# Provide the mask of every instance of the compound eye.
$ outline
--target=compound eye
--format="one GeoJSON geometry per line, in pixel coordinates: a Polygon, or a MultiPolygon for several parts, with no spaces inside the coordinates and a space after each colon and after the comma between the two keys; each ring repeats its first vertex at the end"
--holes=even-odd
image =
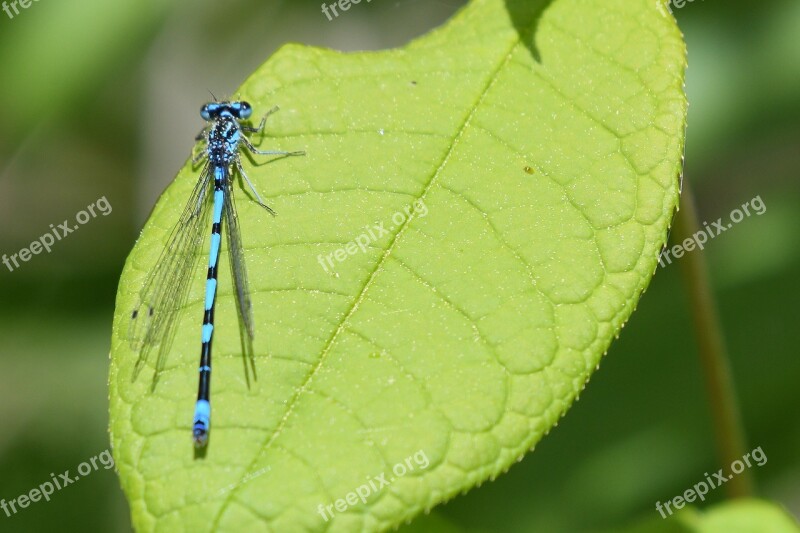
{"type": "Polygon", "coordinates": [[[249,118],[252,114],[252,108],[248,102],[241,102],[240,105],[240,110],[239,115],[241,119],[245,119],[249,118]]]}
{"type": "Polygon", "coordinates": [[[211,113],[209,108],[209,104],[208,104],[201,106],[200,114],[203,119],[207,121],[211,119],[211,113]]]}

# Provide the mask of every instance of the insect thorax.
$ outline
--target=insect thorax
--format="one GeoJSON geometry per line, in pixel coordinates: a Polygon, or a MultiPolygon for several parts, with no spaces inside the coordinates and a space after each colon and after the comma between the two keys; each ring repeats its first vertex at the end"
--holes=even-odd
{"type": "Polygon", "coordinates": [[[232,163],[237,155],[240,136],[240,128],[238,123],[234,117],[230,116],[222,116],[218,118],[209,132],[207,140],[208,143],[207,150],[209,162],[214,165],[226,166],[232,163]]]}

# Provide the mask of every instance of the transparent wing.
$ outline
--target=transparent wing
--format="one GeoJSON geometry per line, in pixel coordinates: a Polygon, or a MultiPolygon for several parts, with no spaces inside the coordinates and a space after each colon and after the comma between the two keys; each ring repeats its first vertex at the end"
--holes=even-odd
{"type": "Polygon", "coordinates": [[[239,316],[240,333],[243,353],[250,362],[252,370],[255,374],[254,356],[252,345],[254,334],[254,327],[249,285],[240,231],[238,221],[238,215],[234,196],[231,175],[225,181],[225,207],[224,212],[226,237],[228,242],[229,262],[236,300],[237,311],[239,316]]]}
{"type": "Polygon", "coordinates": [[[146,364],[152,351],[157,348],[158,354],[153,381],[154,387],[162,370],[175,333],[176,319],[180,310],[185,302],[196,265],[201,256],[197,251],[210,227],[211,200],[208,195],[213,177],[210,166],[206,165],[177,223],[171,231],[166,245],[154,267],[148,275],[140,292],[137,303],[132,312],[128,335],[131,346],[139,355],[134,371],[134,380],[146,364]]]}
{"type": "Polygon", "coordinates": [[[225,230],[228,243],[230,267],[237,301],[237,308],[248,335],[252,338],[254,334],[254,330],[250,297],[248,280],[247,275],[235,201],[233,193],[232,180],[225,179],[225,230]]]}

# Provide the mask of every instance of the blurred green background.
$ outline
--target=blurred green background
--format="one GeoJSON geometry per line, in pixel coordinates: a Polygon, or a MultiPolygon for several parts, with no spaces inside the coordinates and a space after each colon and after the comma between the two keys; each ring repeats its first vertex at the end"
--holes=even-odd
{"type": "MultiPolygon", "coordinates": [[[[188,156],[201,122],[197,111],[212,93],[228,95],[284,42],[292,41],[345,50],[379,49],[400,45],[445,21],[463,3],[456,0],[379,0],[363,2],[330,22],[321,12],[320,1],[192,1],[77,0],[70,3],[41,0],[11,19],[0,10],[0,253],[11,255],[104,195],[114,208],[12,272],[0,264],[0,498],[10,500],[107,449],[107,358],[116,285],[123,263],[153,202],[188,156]]],[[[712,221],[759,195],[767,207],[766,214],[750,217],[708,244],[706,253],[729,346],[750,448],[761,447],[769,461],[752,470],[761,496],[778,502],[796,517],[800,515],[800,330],[797,326],[800,265],[800,4],[797,0],[694,2],[674,11],[690,49],[687,88],[690,103],[685,176],[695,189],[701,220],[712,221]]],[[[582,396],[552,433],[506,475],[440,507],[435,517],[461,531],[557,532],[612,528],[656,517],[655,502],[671,499],[717,469],[710,415],[679,269],[674,265],[659,270],[635,313],[582,396]]],[[[1,531],[130,531],[127,505],[113,470],[100,470],[10,517],[0,512],[1,531]]],[[[711,493],[706,504],[724,499],[721,488],[711,493]]]]}

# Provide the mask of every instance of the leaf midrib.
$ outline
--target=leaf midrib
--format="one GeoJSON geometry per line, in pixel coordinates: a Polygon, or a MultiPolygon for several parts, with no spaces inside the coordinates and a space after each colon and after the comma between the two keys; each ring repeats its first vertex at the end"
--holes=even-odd
{"type": "MultiPolygon", "coordinates": [[[[264,453],[280,435],[301,396],[307,389],[308,385],[322,365],[339,335],[344,331],[349,320],[358,309],[373,282],[394,249],[397,242],[406,231],[414,217],[410,217],[402,224],[377,262],[369,277],[346,314],[341,320],[321,352],[318,363],[311,369],[306,378],[287,403],[287,411],[273,432],[267,437],[252,461],[248,464],[235,488],[230,491],[221,505],[212,523],[212,530],[216,530],[223,515],[239,488],[243,486],[243,480],[258,462],[264,453]]],[[[517,37],[513,41],[497,66],[487,78],[487,82],[460,127],[443,159],[431,177],[417,200],[424,200],[426,196],[447,164],[481,104],[497,80],[499,72],[507,65],[516,50],[522,43],[522,38],[518,32],[517,37]]]]}

